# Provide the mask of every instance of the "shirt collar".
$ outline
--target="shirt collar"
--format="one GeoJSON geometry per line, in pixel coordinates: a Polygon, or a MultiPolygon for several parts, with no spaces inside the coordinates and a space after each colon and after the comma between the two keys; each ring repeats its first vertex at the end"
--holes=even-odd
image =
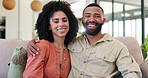
{"type": "MultiPolygon", "coordinates": [[[[104,37],[103,37],[99,40],[95,43],[98,43],[108,41],[112,41],[113,39],[110,34],[106,33],[105,33],[104,37]]],[[[83,36],[85,39],[85,41],[86,39],[88,43],[88,40],[86,34],[83,34],[83,36]]]]}
{"type": "Polygon", "coordinates": [[[112,41],[113,39],[110,34],[106,33],[105,33],[104,37],[103,37],[99,40],[96,42],[101,42],[108,41],[112,41]]]}

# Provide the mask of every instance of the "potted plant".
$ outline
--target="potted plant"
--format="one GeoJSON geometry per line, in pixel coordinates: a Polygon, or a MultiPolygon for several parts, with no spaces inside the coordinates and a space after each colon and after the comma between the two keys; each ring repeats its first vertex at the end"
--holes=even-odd
{"type": "Polygon", "coordinates": [[[144,45],[143,43],[141,47],[142,51],[142,52],[144,59],[146,59],[148,55],[147,56],[148,48],[148,34],[146,38],[145,37],[145,41],[144,45]]]}

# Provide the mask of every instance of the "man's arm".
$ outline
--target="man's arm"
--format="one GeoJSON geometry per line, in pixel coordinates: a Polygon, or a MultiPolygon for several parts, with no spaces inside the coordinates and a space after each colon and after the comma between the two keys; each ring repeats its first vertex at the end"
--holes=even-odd
{"type": "Polygon", "coordinates": [[[27,54],[32,56],[36,56],[34,55],[38,54],[39,49],[36,44],[37,43],[39,43],[39,40],[35,39],[34,39],[30,41],[29,41],[27,45],[27,54]]]}
{"type": "Polygon", "coordinates": [[[124,49],[123,47],[120,53],[116,62],[116,64],[119,70],[124,78],[141,78],[142,76],[142,74],[139,66],[134,59],[129,53],[127,48],[124,47],[124,49]]]}

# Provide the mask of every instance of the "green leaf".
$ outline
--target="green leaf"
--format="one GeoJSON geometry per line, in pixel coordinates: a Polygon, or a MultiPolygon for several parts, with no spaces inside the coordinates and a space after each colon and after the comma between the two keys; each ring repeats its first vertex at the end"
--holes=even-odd
{"type": "Polygon", "coordinates": [[[145,59],[147,58],[147,53],[146,52],[142,52],[144,60],[145,59]]]}
{"type": "Polygon", "coordinates": [[[145,60],[147,58],[148,46],[148,34],[147,37],[146,36],[144,44],[142,44],[141,49],[142,49],[142,53],[145,60]]]}

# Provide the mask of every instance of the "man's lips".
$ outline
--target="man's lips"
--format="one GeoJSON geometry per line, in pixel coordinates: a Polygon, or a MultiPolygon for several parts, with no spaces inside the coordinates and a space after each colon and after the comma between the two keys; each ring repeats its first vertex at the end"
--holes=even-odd
{"type": "Polygon", "coordinates": [[[95,27],[97,25],[88,25],[88,27],[95,27]]]}
{"type": "Polygon", "coordinates": [[[87,25],[87,28],[92,29],[96,29],[96,25],[87,25]]]}

